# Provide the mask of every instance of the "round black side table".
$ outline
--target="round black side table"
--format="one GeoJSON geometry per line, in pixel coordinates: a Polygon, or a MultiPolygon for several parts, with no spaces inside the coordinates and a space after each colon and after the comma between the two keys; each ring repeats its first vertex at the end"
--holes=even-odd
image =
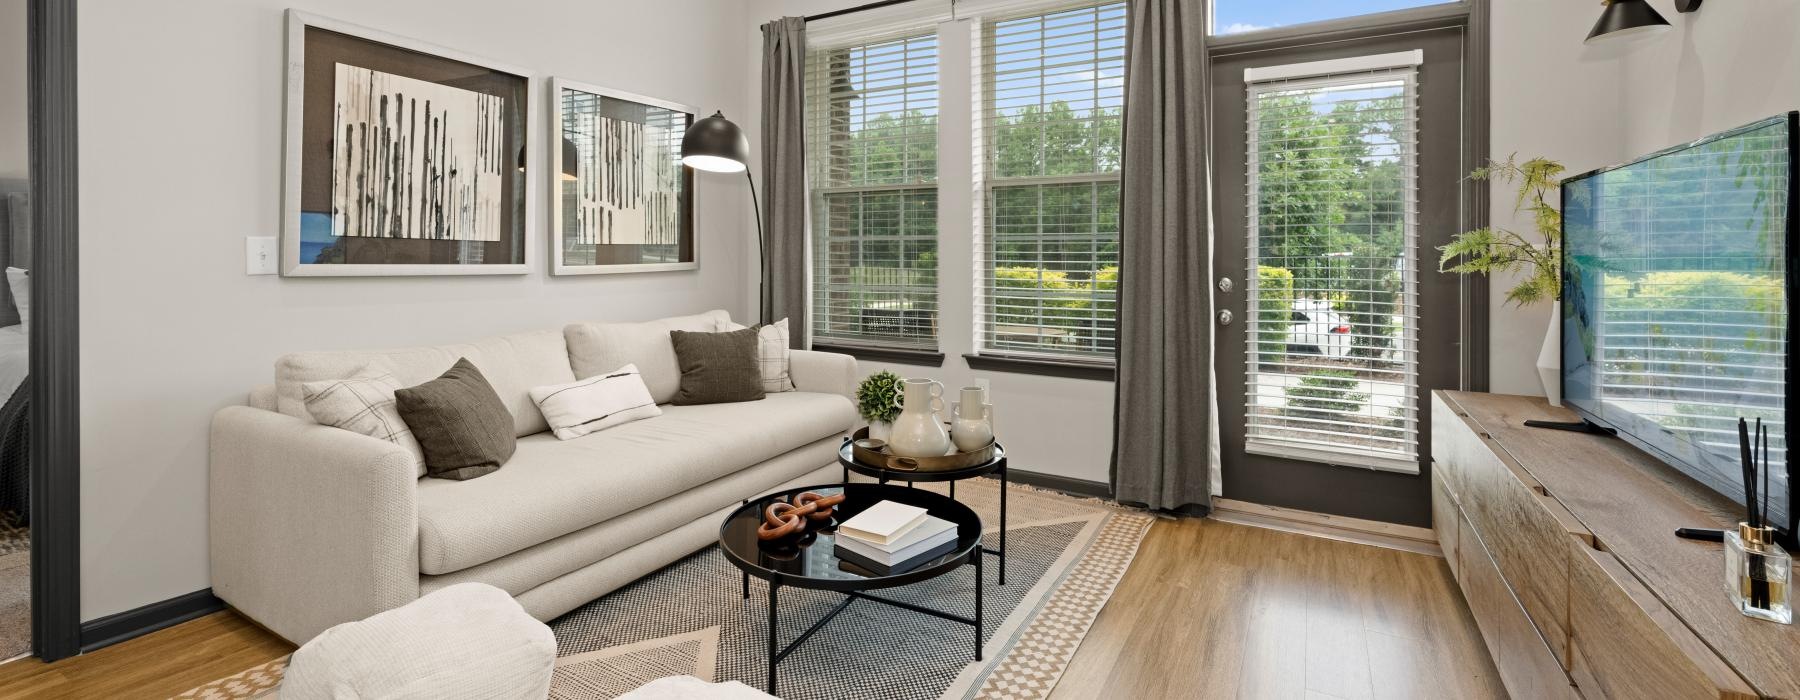
{"type": "Polygon", "coordinates": [[[858,599],[873,602],[974,626],[975,660],[982,660],[983,587],[981,542],[983,525],[971,508],[934,492],[885,484],[848,483],[791,489],[750,500],[728,516],[720,529],[720,549],[727,559],[744,573],[744,597],[749,598],[748,579],[752,576],[768,581],[768,672],[766,692],[777,696],[777,664],[858,599]],[[925,508],[930,515],[957,525],[956,546],[950,551],[893,573],[871,571],[837,556],[835,525],[884,500],[925,508]],[[907,602],[871,595],[867,591],[904,585],[941,576],[968,564],[975,567],[975,614],[973,619],[907,602]],[[770,542],[761,541],[756,533],[763,520],[763,510],[777,498],[789,498],[807,491],[828,495],[841,492],[846,496],[829,524],[811,527],[805,534],[770,542]],[[788,586],[844,593],[846,598],[784,648],[778,648],[778,590],[788,586]]]}
{"type": "Polygon", "coordinates": [[[866,464],[855,460],[851,438],[845,438],[838,453],[838,460],[844,471],[844,482],[848,483],[851,472],[874,478],[883,485],[891,481],[904,481],[910,489],[915,483],[948,482],[949,496],[954,501],[956,481],[996,474],[1000,482],[999,535],[998,549],[982,548],[983,553],[999,557],[998,585],[1006,585],[1006,534],[1007,512],[1007,461],[1004,447],[996,442],[993,458],[986,463],[957,470],[941,471],[907,471],[866,464]]]}

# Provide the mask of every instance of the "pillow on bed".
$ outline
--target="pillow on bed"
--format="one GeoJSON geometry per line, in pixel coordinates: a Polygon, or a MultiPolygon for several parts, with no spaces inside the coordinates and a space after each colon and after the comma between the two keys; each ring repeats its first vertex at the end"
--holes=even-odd
{"type": "Polygon", "coordinates": [[[29,331],[30,301],[30,282],[29,271],[21,268],[9,267],[5,269],[8,286],[11,292],[19,319],[19,324],[29,331]]]}

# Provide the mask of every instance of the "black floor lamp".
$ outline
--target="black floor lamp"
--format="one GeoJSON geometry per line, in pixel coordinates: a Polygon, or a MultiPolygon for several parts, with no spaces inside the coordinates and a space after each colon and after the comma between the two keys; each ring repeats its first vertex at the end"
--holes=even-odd
{"type": "Polygon", "coordinates": [[[743,172],[749,185],[757,226],[759,261],[759,283],[758,318],[762,321],[766,296],[766,255],[763,224],[754,181],[748,169],[749,147],[747,137],[737,125],[722,116],[722,111],[711,116],[698,120],[686,131],[682,144],[682,163],[690,167],[711,172],[728,173],[743,172]]]}

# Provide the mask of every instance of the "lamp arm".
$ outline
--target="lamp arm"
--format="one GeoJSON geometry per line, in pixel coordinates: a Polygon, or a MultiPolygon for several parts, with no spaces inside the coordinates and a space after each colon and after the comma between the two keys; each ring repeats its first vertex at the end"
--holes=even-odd
{"type": "Polygon", "coordinates": [[[759,199],[752,175],[748,167],[744,171],[749,186],[757,228],[759,261],[759,281],[758,312],[759,322],[766,322],[767,304],[768,300],[766,290],[767,262],[765,244],[765,234],[759,199]]]}

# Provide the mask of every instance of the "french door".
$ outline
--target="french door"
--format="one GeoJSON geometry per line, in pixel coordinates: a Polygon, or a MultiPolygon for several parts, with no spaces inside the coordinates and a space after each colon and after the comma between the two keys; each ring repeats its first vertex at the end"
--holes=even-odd
{"type": "Polygon", "coordinates": [[[1453,28],[1214,58],[1213,69],[1217,359],[1224,497],[1369,519],[1428,525],[1428,390],[1457,386],[1459,294],[1455,277],[1437,272],[1437,247],[1447,243],[1459,225],[1463,187],[1461,29],[1453,28]]]}

